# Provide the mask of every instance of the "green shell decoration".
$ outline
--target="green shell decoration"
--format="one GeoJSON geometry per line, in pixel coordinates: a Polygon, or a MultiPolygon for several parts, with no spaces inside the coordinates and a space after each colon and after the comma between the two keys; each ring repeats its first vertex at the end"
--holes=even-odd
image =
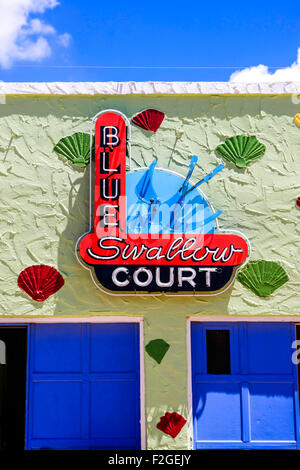
{"type": "Polygon", "coordinates": [[[150,341],[145,347],[146,351],[149,355],[151,357],[159,364],[160,364],[163,358],[167,352],[170,347],[170,346],[165,340],[161,339],[157,339],[150,341]]]}
{"type": "Polygon", "coordinates": [[[239,272],[237,278],[242,284],[248,288],[258,296],[263,297],[268,297],[277,289],[287,282],[289,279],[285,271],[278,263],[270,261],[260,260],[248,262],[246,266],[239,272]]]}
{"type": "Polygon", "coordinates": [[[219,153],[228,161],[232,163],[239,168],[244,168],[252,162],[257,159],[264,155],[266,149],[265,145],[261,144],[255,136],[246,136],[240,135],[229,138],[222,144],[217,147],[216,150],[219,153]]]}
{"type": "MultiPolygon", "coordinates": [[[[90,135],[86,133],[79,132],[72,135],[64,137],[55,145],[54,150],[56,153],[67,158],[71,163],[78,167],[83,168],[89,164],[90,160],[90,135]]],[[[93,148],[94,146],[94,137],[93,139],[93,148]]]]}

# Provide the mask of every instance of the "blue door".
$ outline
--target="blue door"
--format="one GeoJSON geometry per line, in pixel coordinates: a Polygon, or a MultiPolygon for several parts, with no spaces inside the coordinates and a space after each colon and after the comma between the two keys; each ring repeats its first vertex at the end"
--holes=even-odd
{"type": "Polygon", "coordinates": [[[290,323],[210,323],[201,323],[193,322],[191,328],[192,367],[193,422],[194,442],[195,449],[211,448],[264,449],[275,448],[282,449],[299,448],[299,421],[297,375],[296,367],[292,362],[292,343],[295,338],[295,326],[290,323]]]}
{"type": "Polygon", "coordinates": [[[31,326],[30,335],[27,422],[27,449],[140,449],[140,381],[139,358],[139,325],[131,323],[112,324],[37,324],[31,326]]]}

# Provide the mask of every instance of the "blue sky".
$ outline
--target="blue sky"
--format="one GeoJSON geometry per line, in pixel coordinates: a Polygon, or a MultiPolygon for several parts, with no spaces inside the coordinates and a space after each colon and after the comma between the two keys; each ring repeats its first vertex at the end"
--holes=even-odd
{"type": "Polygon", "coordinates": [[[228,81],[235,69],[262,64],[263,68],[248,69],[238,76],[241,81],[256,79],[300,79],[300,66],[297,61],[297,51],[300,44],[300,2],[267,2],[259,1],[245,2],[157,1],[142,2],[134,0],[106,2],[98,0],[5,0],[0,0],[0,81],[124,81],[133,80],[228,81]],[[231,69],[108,69],[78,68],[74,66],[104,66],[125,67],[129,66],[162,67],[235,67],[231,69]],[[272,76],[275,71],[266,66],[291,67],[272,76]]]}

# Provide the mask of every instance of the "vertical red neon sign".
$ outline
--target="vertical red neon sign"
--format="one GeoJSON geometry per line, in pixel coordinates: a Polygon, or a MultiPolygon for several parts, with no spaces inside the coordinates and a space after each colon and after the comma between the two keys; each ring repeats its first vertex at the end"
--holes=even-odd
{"type": "Polygon", "coordinates": [[[94,230],[97,234],[98,238],[111,235],[124,237],[126,232],[126,126],[124,118],[120,115],[114,112],[106,112],[98,117],[95,126],[95,183],[94,206],[94,230]]]}

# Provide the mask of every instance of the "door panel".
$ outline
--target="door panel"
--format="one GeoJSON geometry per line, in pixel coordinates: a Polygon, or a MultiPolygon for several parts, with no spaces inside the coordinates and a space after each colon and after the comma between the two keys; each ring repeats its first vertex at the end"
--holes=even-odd
{"type": "MultiPolygon", "coordinates": [[[[294,337],[294,325],[290,323],[223,323],[195,323],[191,327],[193,414],[195,448],[296,448],[299,442],[299,423],[297,375],[296,369],[291,360],[294,337]],[[208,329],[221,330],[228,329],[230,336],[230,354],[231,366],[229,374],[208,374],[207,364],[209,360],[206,354],[213,354],[213,347],[206,348],[206,333],[208,329]]],[[[219,347],[216,340],[216,352],[219,347]]]]}
{"type": "Polygon", "coordinates": [[[121,438],[134,440],[136,433],[136,424],[131,415],[133,410],[128,404],[128,397],[132,397],[137,398],[136,393],[135,380],[131,381],[126,380],[122,381],[117,381],[112,382],[110,381],[100,382],[95,382],[91,384],[91,434],[92,438],[110,438],[119,439],[121,438]],[[111,397],[109,403],[107,401],[107,396],[111,397]]]}
{"type": "Polygon", "coordinates": [[[197,407],[195,410],[195,437],[196,441],[241,441],[242,430],[241,430],[240,407],[240,395],[239,384],[229,383],[209,383],[207,384],[202,382],[196,385],[197,407]]]}
{"type": "Polygon", "coordinates": [[[289,375],[293,374],[293,364],[291,360],[291,345],[294,335],[294,325],[289,323],[249,323],[243,326],[246,328],[247,352],[248,367],[247,374],[260,374],[267,375],[271,374],[282,375],[289,375]]]}
{"type": "Polygon", "coordinates": [[[50,381],[36,378],[32,383],[31,402],[32,400],[31,413],[33,418],[32,423],[32,439],[71,439],[80,438],[81,434],[81,429],[80,425],[81,421],[81,402],[82,386],[81,382],[71,381],[50,381]]]}
{"type": "Polygon", "coordinates": [[[137,330],[137,325],[128,324],[118,324],[118,326],[112,327],[112,324],[93,324],[90,330],[90,372],[126,372],[135,371],[135,367],[137,355],[137,342],[136,338],[137,330]],[[101,358],[99,358],[99,351],[101,354],[101,358]]]}
{"type": "Polygon", "coordinates": [[[118,324],[46,324],[32,325],[31,332],[29,367],[28,431],[27,448],[88,449],[140,449],[140,381],[139,358],[139,324],[129,323],[118,324]]]}
{"type": "Polygon", "coordinates": [[[293,398],[294,394],[294,383],[254,383],[249,383],[249,390],[250,400],[249,404],[251,420],[251,441],[288,441],[292,442],[296,441],[295,416],[294,402],[293,398]]]}

